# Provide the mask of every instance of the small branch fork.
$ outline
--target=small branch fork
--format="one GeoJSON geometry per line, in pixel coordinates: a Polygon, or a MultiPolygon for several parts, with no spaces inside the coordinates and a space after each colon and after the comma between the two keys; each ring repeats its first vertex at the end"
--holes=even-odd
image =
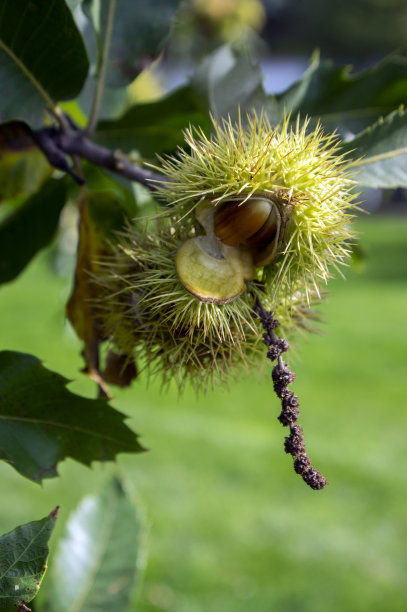
{"type": "Polygon", "coordinates": [[[118,174],[132,181],[140,183],[154,191],[158,182],[162,183],[166,180],[164,176],[134,165],[121,153],[96,144],[89,140],[85,132],[71,124],[69,131],[63,131],[57,126],[47,127],[31,132],[34,140],[47,158],[51,165],[70,174],[79,184],[84,184],[83,180],[68,163],[67,156],[77,156],[118,174]]]}
{"type": "Polygon", "coordinates": [[[265,310],[259,299],[255,299],[254,312],[261,322],[264,330],[263,339],[264,343],[268,348],[267,357],[272,361],[278,360],[273,369],[272,374],[275,393],[282,401],[282,411],[278,418],[282,425],[290,428],[290,435],[286,437],[284,447],[286,452],[294,457],[294,469],[297,474],[301,475],[306,484],[315,490],[323,489],[327,483],[323,475],[312,466],[306,451],[302,427],[296,424],[299,414],[299,399],[288,387],[295,379],[295,375],[283,361],[281,355],[289,349],[289,343],[276,335],[275,330],[279,325],[272,312],[265,310]]]}
{"type": "Polygon", "coordinates": [[[40,149],[52,166],[69,174],[80,185],[84,185],[84,178],[80,176],[78,158],[85,159],[101,167],[114,172],[134,182],[140,183],[152,191],[156,190],[158,186],[168,180],[164,175],[140,167],[131,163],[128,158],[119,151],[113,151],[103,146],[97,145],[88,138],[88,133],[79,128],[68,115],[60,113],[63,120],[59,126],[55,125],[45,127],[34,131],[25,121],[13,121],[0,125],[0,153],[4,151],[22,151],[30,148],[34,145],[40,149]],[[74,161],[73,166],[70,162],[69,157],[74,161]]]}

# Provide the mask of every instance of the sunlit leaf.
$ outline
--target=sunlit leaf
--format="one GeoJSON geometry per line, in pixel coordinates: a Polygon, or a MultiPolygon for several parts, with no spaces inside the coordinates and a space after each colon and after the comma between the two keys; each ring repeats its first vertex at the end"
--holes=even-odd
{"type": "Polygon", "coordinates": [[[380,120],[347,143],[342,147],[342,151],[346,152],[358,161],[356,165],[356,179],[358,183],[371,187],[386,188],[407,187],[407,112],[400,110],[392,113],[385,118],[380,120]]]}
{"type": "Polygon", "coordinates": [[[86,465],[90,465],[93,460],[104,461],[113,460],[119,452],[137,453],[143,450],[137,440],[137,435],[124,424],[125,415],[111,407],[105,399],[88,399],[72,393],[66,389],[67,380],[60,375],[45,368],[38,359],[31,355],[3,350],[0,354],[0,457],[25,476],[36,482],[56,476],[58,462],[69,456],[86,465]]]}
{"type": "Polygon", "coordinates": [[[50,612],[98,612],[127,611],[137,576],[143,562],[144,552],[143,524],[139,512],[119,481],[113,479],[100,494],[85,498],[70,518],[53,560],[46,592],[47,608],[50,612]]]}
{"type": "Polygon", "coordinates": [[[37,149],[34,149],[23,153],[11,153],[0,157],[0,201],[14,199],[14,198],[35,193],[41,186],[46,178],[50,176],[52,169],[42,152],[37,149]]]}
{"type": "Polygon", "coordinates": [[[0,201],[13,199],[36,192],[44,181],[51,174],[52,169],[44,155],[38,148],[31,130],[24,121],[11,121],[0,125],[0,201]]]}
{"type": "Polygon", "coordinates": [[[12,531],[0,537],[0,610],[7,612],[12,612],[20,609],[21,602],[28,603],[36,596],[47,568],[47,561],[49,552],[48,543],[55,525],[58,507],[45,518],[19,526],[12,531]]]}

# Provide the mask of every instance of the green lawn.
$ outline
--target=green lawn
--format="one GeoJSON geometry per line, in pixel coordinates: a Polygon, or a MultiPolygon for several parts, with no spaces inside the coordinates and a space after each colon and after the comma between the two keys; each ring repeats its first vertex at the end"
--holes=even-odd
{"type": "MultiPolygon", "coordinates": [[[[267,373],[196,400],[191,389],[179,400],[174,389],[162,396],[155,385],[147,389],[143,378],[129,390],[118,393],[114,405],[131,416],[131,423],[151,452],[138,456],[120,456],[117,467],[95,465],[92,471],[69,460],[60,465],[60,479],[48,480],[42,488],[22,478],[10,466],[0,463],[0,533],[45,514],[60,503],[62,516],[56,534],[82,495],[95,490],[116,469],[133,484],[149,518],[149,560],[135,612],[404,612],[407,608],[407,451],[406,446],[407,406],[407,218],[371,217],[357,222],[367,254],[363,270],[348,270],[348,281],[335,280],[323,309],[323,334],[300,341],[299,356],[293,366],[298,378],[293,387],[301,399],[301,421],[312,461],[328,478],[330,485],[323,492],[310,491],[293,471],[291,458],[282,451],[285,431],[276,419],[280,407],[267,373]]],[[[53,277],[44,254],[15,282],[1,289],[0,313],[2,324],[0,348],[32,352],[44,360],[46,366],[72,378],[80,379],[79,344],[64,323],[63,304],[69,290],[65,281],[53,277]]],[[[71,386],[75,390],[92,396],[94,386],[84,378],[71,386]]]]}

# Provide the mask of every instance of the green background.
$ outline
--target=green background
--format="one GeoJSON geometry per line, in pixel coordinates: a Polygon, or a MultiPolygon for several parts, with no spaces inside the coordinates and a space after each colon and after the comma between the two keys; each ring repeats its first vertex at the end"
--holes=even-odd
{"type": "MultiPolygon", "coordinates": [[[[131,416],[130,422],[151,452],[136,456],[121,455],[117,465],[95,465],[92,471],[69,460],[60,465],[60,478],[47,481],[41,487],[21,477],[8,464],[0,464],[0,530],[2,534],[20,524],[46,515],[58,503],[61,508],[54,544],[69,514],[83,495],[96,490],[116,470],[133,484],[134,491],[147,514],[149,526],[149,561],[134,610],[140,612],[167,610],[173,612],[401,612],[407,608],[406,566],[407,420],[406,406],[407,218],[375,217],[358,219],[357,226],[367,256],[363,264],[347,271],[348,281],[337,279],[330,284],[330,293],[321,310],[323,334],[300,339],[293,368],[298,377],[293,386],[301,401],[300,418],[312,462],[328,479],[330,484],[323,492],[310,491],[292,469],[292,459],[283,452],[284,429],[276,419],[280,406],[273,392],[266,360],[263,373],[197,399],[190,388],[181,399],[174,388],[162,395],[157,384],[147,385],[143,377],[129,390],[117,392],[113,405],[131,416]]],[[[36,258],[18,279],[2,288],[0,296],[1,337],[0,349],[20,350],[38,355],[46,366],[74,380],[70,388],[91,397],[94,385],[80,374],[79,343],[64,321],[64,304],[69,292],[69,282],[53,274],[50,251],[36,258]]]]}

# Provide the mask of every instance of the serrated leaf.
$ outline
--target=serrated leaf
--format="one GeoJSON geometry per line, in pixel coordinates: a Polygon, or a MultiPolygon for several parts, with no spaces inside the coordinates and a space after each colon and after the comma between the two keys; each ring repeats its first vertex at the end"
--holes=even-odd
{"type": "Polygon", "coordinates": [[[407,187],[407,112],[398,109],[385,118],[380,120],[370,127],[342,146],[341,151],[360,161],[356,162],[355,169],[357,173],[354,179],[360,184],[376,188],[386,188],[407,187]]]}
{"type": "Polygon", "coordinates": [[[144,104],[136,104],[117,120],[107,120],[99,122],[95,137],[96,142],[113,149],[119,149],[125,152],[136,150],[144,157],[151,158],[157,153],[171,152],[184,143],[182,131],[192,124],[201,126],[204,131],[210,132],[209,116],[200,99],[191,87],[185,86],[158,101],[144,104]]]}
{"type": "Polygon", "coordinates": [[[42,113],[45,106],[51,107],[55,101],[74,97],[80,92],[88,71],[88,61],[83,41],[72,17],[71,12],[63,0],[2,0],[0,7],[0,89],[7,94],[0,97],[0,120],[24,118],[32,125],[42,124],[42,113]]]}
{"type": "Polygon", "coordinates": [[[233,119],[237,119],[240,111],[244,120],[246,114],[255,111],[259,112],[266,111],[272,121],[276,111],[272,98],[266,95],[262,83],[262,76],[258,62],[245,53],[233,49],[228,45],[224,45],[205,58],[198,67],[193,79],[193,84],[199,94],[206,99],[210,110],[217,120],[230,116],[233,119]]]}
{"type": "Polygon", "coordinates": [[[0,225],[0,283],[8,282],[17,277],[38,251],[48,245],[54,235],[57,228],[60,212],[66,201],[67,189],[65,180],[48,179],[38,192],[31,196],[14,212],[9,215],[0,225]]]}
{"type": "Polygon", "coordinates": [[[137,435],[124,424],[125,415],[113,408],[104,399],[88,399],[75,394],[66,389],[66,385],[69,381],[60,375],[45,368],[37,358],[31,355],[4,350],[0,354],[0,457],[25,476],[36,482],[56,476],[58,463],[68,456],[86,465],[90,465],[92,461],[113,461],[118,452],[127,452],[136,453],[144,450],[138,442],[137,435]]]}
{"type": "Polygon", "coordinates": [[[98,612],[127,611],[138,573],[143,560],[143,526],[140,514],[118,480],[114,480],[108,484],[100,494],[85,498],[69,519],[65,532],[54,556],[46,591],[47,609],[51,612],[98,612]]]}
{"type": "Polygon", "coordinates": [[[12,531],[0,537],[0,610],[7,612],[18,611],[21,602],[29,603],[37,594],[46,570],[49,551],[48,543],[56,522],[58,507],[45,518],[19,526],[12,531]]]}
{"type": "Polygon", "coordinates": [[[280,107],[280,115],[285,109],[294,113],[301,112],[301,115],[307,115],[319,119],[329,128],[345,128],[352,131],[357,131],[365,127],[382,115],[388,113],[400,105],[407,103],[407,58],[392,55],[368,69],[354,73],[351,66],[335,66],[331,60],[320,60],[316,53],[312,58],[311,65],[300,80],[276,97],[280,107]]]}
{"type": "Polygon", "coordinates": [[[104,42],[109,21],[112,19],[113,23],[108,59],[106,83],[109,87],[123,87],[129,84],[146,66],[153,59],[162,51],[164,39],[168,34],[173,16],[179,4],[179,0],[136,0],[111,0],[100,3],[99,22],[101,26],[100,30],[101,44],[104,42]]]}

